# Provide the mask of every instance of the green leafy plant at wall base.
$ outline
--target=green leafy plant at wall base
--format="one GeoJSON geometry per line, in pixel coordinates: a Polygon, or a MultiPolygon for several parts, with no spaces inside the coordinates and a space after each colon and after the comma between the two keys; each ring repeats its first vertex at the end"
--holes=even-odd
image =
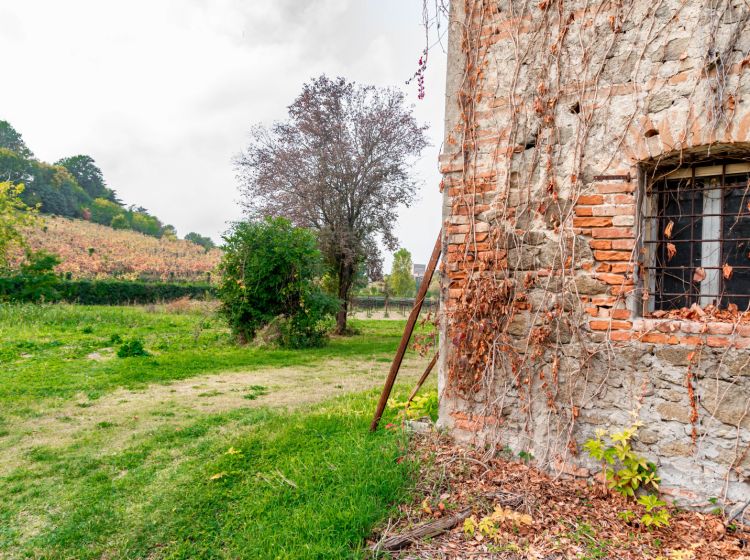
{"type": "Polygon", "coordinates": [[[670,515],[668,510],[663,507],[667,504],[652,494],[638,497],[638,503],[644,506],[647,512],[640,519],[641,524],[647,528],[660,527],[668,526],[670,522],[670,515]]]}
{"type": "MultiPolygon", "coordinates": [[[[657,472],[657,466],[632,450],[631,443],[642,423],[636,422],[622,431],[608,434],[605,430],[597,430],[595,437],[586,441],[584,447],[591,457],[602,463],[608,488],[626,497],[636,499],[636,491],[649,488],[658,491],[660,482],[657,472]]],[[[637,498],[637,502],[646,508],[646,512],[640,519],[640,524],[648,529],[669,526],[670,512],[663,506],[667,505],[654,494],[646,494],[637,498]]],[[[636,515],[627,509],[619,515],[628,524],[636,515]]]]}
{"type": "Polygon", "coordinates": [[[605,440],[607,433],[603,430],[597,430],[595,438],[589,440],[584,444],[584,448],[592,458],[603,463],[608,487],[624,496],[634,498],[637,489],[650,487],[658,491],[660,480],[656,473],[657,468],[655,464],[636,454],[631,447],[631,441],[641,424],[636,423],[623,431],[609,434],[610,445],[605,440]]]}
{"type": "Polygon", "coordinates": [[[423,395],[415,396],[411,403],[407,403],[407,401],[399,401],[394,403],[393,408],[400,409],[399,414],[403,419],[414,419],[426,417],[430,417],[433,421],[437,420],[439,401],[437,391],[431,391],[423,395]]]}

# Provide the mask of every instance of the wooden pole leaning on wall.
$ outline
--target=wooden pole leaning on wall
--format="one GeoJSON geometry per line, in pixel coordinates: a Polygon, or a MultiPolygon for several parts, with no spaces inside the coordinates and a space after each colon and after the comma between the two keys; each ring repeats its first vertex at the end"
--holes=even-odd
{"type": "Polygon", "coordinates": [[[438,235],[434,248],[423,279],[416,297],[414,306],[410,314],[396,354],[393,361],[382,392],[370,427],[370,431],[376,430],[386,406],[389,398],[409,342],[421,310],[422,305],[439,260],[442,248],[442,229],[438,235]]]}
{"type": "Polygon", "coordinates": [[[435,365],[437,361],[439,356],[439,352],[436,352],[426,368],[424,372],[413,389],[409,396],[407,400],[406,407],[408,408],[416,395],[430,374],[435,365]]]}

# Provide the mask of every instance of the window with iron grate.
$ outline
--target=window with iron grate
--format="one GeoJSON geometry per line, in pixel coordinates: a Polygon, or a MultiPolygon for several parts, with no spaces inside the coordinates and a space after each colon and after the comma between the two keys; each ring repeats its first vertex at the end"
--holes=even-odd
{"type": "Polygon", "coordinates": [[[649,295],[645,303],[645,311],[678,309],[696,304],[704,307],[712,304],[722,309],[736,305],[741,312],[750,309],[750,164],[734,161],[715,164],[681,167],[653,181],[647,191],[644,221],[645,262],[643,267],[649,295]]]}

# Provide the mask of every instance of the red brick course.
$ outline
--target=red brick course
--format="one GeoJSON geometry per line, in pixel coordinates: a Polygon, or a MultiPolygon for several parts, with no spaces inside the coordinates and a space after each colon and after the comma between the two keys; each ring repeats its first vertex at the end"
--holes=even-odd
{"type": "MultiPolygon", "coordinates": [[[[573,210],[572,225],[574,233],[586,237],[595,262],[572,263],[574,268],[585,271],[604,286],[602,295],[582,296],[590,332],[624,343],[632,340],[655,344],[721,347],[750,348],[750,325],[739,325],[718,321],[707,322],[637,319],[633,311],[622,307],[626,297],[634,292],[636,285],[636,265],[639,255],[636,239],[636,182],[594,182],[595,193],[578,195],[573,210]]],[[[491,172],[483,172],[463,179],[447,174],[445,182],[454,195],[463,194],[470,183],[472,194],[468,197],[462,195],[460,204],[454,203],[451,221],[444,227],[449,239],[445,258],[450,285],[447,298],[454,301],[461,297],[466,272],[508,267],[507,251],[495,250],[495,238],[490,234],[492,225],[478,216],[491,209],[485,194],[497,189],[496,181],[502,180],[491,172]]],[[[444,171],[462,172],[462,163],[442,162],[444,171]]],[[[516,206],[510,204],[504,211],[510,221],[516,216],[516,206]]],[[[517,313],[526,312],[530,307],[526,303],[517,305],[517,313]]],[[[549,271],[537,270],[535,276],[541,278],[548,275],[549,271]]],[[[475,422],[464,418],[462,422],[475,422]]]]}

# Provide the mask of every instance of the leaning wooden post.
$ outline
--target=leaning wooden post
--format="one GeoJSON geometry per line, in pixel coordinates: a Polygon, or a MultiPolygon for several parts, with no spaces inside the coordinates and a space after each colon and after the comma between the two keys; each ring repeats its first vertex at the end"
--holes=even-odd
{"type": "Polygon", "coordinates": [[[413,389],[409,396],[407,400],[406,407],[408,408],[410,404],[426,380],[431,372],[436,363],[439,356],[439,352],[436,352],[426,368],[424,372],[413,389]]]}
{"type": "Polygon", "coordinates": [[[375,414],[370,427],[370,431],[375,431],[377,428],[388,401],[396,378],[417,320],[420,313],[425,296],[428,289],[441,254],[442,246],[442,229],[436,241],[424,278],[420,286],[415,302],[414,306],[410,314],[399,346],[393,361],[377,406],[375,414]]]}

